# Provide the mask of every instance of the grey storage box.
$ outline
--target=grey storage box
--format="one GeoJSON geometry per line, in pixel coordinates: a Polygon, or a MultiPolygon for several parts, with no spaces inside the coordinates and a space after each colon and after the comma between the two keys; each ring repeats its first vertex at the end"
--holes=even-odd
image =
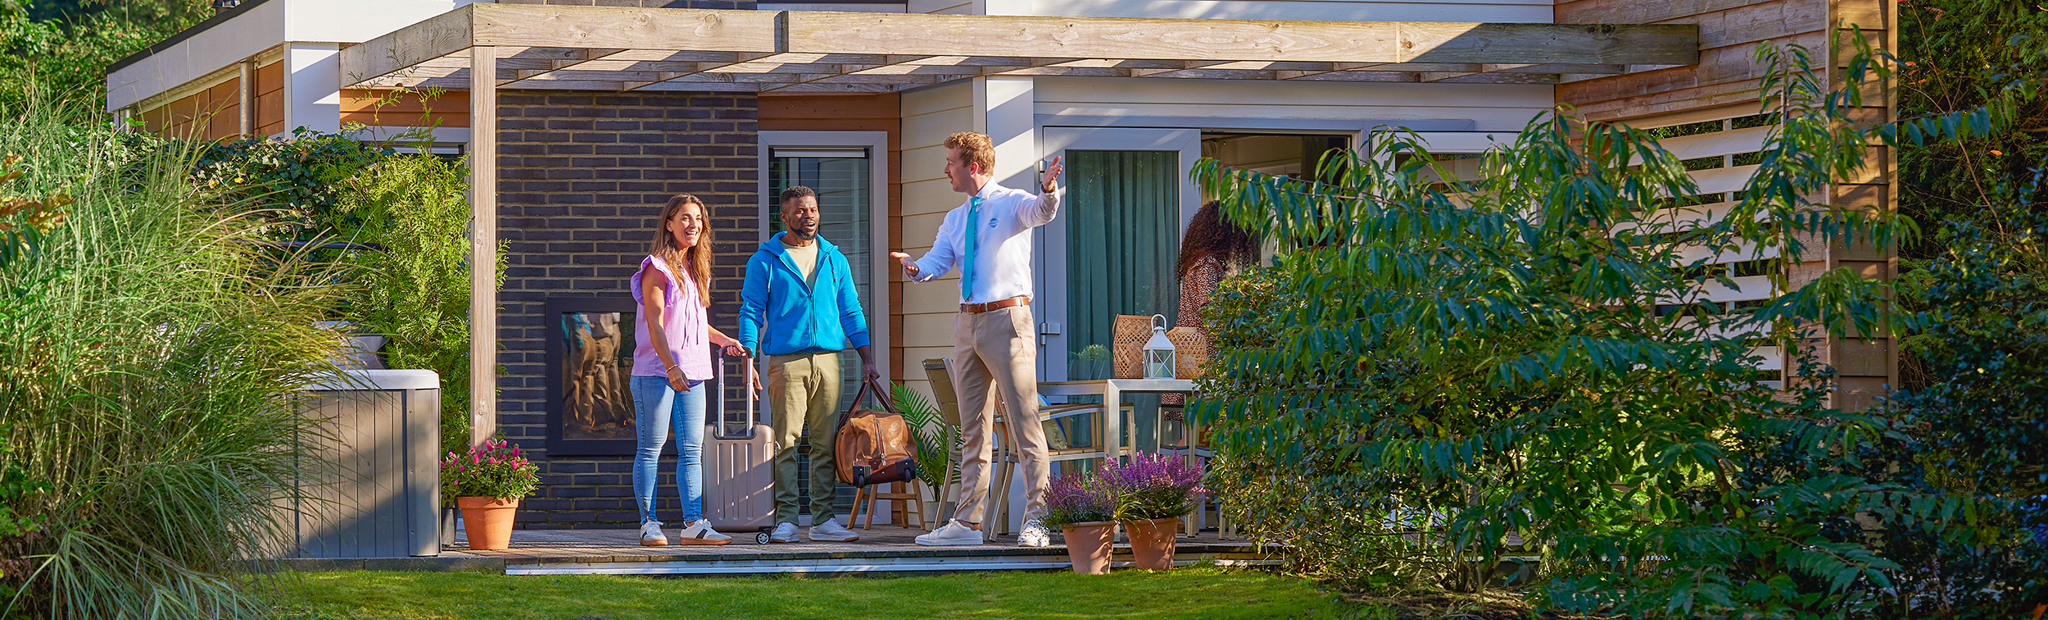
{"type": "Polygon", "coordinates": [[[440,382],[437,373],[427,370],[346,370],[342,375],[307,387],[306,415],[317,419],[317,430],[309,440],[309,455],[318,460],[307,464],[300,488],[307,497],[293,513],[296,548],[289,557],[353,559],[439,555],[441,542],[439,455],[440,382]]]}

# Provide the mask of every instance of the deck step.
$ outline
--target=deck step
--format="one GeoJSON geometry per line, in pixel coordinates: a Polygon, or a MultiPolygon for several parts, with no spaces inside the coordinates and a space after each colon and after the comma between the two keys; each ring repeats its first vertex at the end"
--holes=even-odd
{"type": "MultiPolygon", "coordinates": [[[[1066,569],[1072,565],[1063,555],[991,555],[941,557],[880,557],[797,559],[727,559],[680,561],[600,562],[559,562],[506,564],[506,575],[560,575],[593,574],[649,575],[726,575],[786,573],[811,574],[882,573],[952,571],[1040,570],[1066,569]]],[[[1176,566],[1189,566],[1209,561],[1222,566],[1261,566],[1278,564],[1278,559],[1255,554],[1196,554],[1175,559],[1176,566]]],[[[1113,568],[1131,568],[1134,564],[1126,555],[1111,562],[1113,568]]]]}

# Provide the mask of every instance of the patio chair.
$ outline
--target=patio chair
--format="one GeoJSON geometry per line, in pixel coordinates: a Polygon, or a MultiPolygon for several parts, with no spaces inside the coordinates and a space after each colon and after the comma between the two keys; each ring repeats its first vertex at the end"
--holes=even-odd
{"type": "MultiPolygon", "coordinates": [[[[1064,462],[1106,457],[1103,446],[1107,443],[1101,435],[1101,405],[1088,403],[1051,405],[1041,395],[1039,415],[1047,438],[1049,460],[1054,464],[1064,462]],[[1070,439],[1077,435],[1091,438],[1085,446],[1075,447],[1070,439]]],[[[990,501],[985,503],[981,521],[991,534],[1007,533],[1010,514],[1008,495],[1019,451],[1008,429],[1007,407],[998,399],[992,435],[996,442],[991,458],[990,501]]],[[[951,380],[951,358],[925,359],[923,364],[944,423],[957,428],[960,420],[959,406],[951,380]]],[[[941,518],[950,515],[954,507],[948,505],[947,497],[952,494],[961,463],[960,445],[953,445],[945,478],[949,482],[936,491],[941,507],[941,518]]],[[[1122,409],[1127,417],[1131,409],[1127,404],[1122,409]]]]}

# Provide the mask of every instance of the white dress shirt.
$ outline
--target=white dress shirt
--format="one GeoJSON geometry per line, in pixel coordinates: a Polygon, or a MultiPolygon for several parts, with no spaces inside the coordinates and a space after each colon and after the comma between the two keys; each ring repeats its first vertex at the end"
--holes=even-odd
{"type": "Polygon", "coordinates": [[[919,271],[914,281],[927,282],[951,271],[965,254],[965,233],[977,234],[973,290],[961,303],[984,303],[1033,294],[1031,229],[1050,222],[1058,212],[1057,192],[1039,195],[1012,189],[990,182],[976,195],[981,198],[976,222],[967,222],[970,206],[965,202],[947,213],[936,235],[933,247],[915,262],[919,271]]]}

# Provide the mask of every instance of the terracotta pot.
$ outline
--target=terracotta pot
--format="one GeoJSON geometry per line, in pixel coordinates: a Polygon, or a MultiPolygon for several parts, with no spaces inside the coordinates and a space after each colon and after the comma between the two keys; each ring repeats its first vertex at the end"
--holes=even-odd
{"type": "Polygon", "coordinates": [[[1103,521],[1099,522],[1081,522],[1062,527],[1068,554],[1071,561],[1073,572],[1079,574],[1108,574],[1116,522],[1103,521]]]}
{"type": "Polygon", "coordinates": [[[504,500],[491,497],[457,497],[456,502],[461,511],[470,550],[507,550],[517,508],[519,499],[504,500]]]}
{"type": "Polygon", "coordinates": [[[1136,566],[1143,569],[1162,570],[1172,568],[1176,534],[1180,528],[1180,518],[1169,518],[1122,522],[1130,540],[1136,566]]]}

